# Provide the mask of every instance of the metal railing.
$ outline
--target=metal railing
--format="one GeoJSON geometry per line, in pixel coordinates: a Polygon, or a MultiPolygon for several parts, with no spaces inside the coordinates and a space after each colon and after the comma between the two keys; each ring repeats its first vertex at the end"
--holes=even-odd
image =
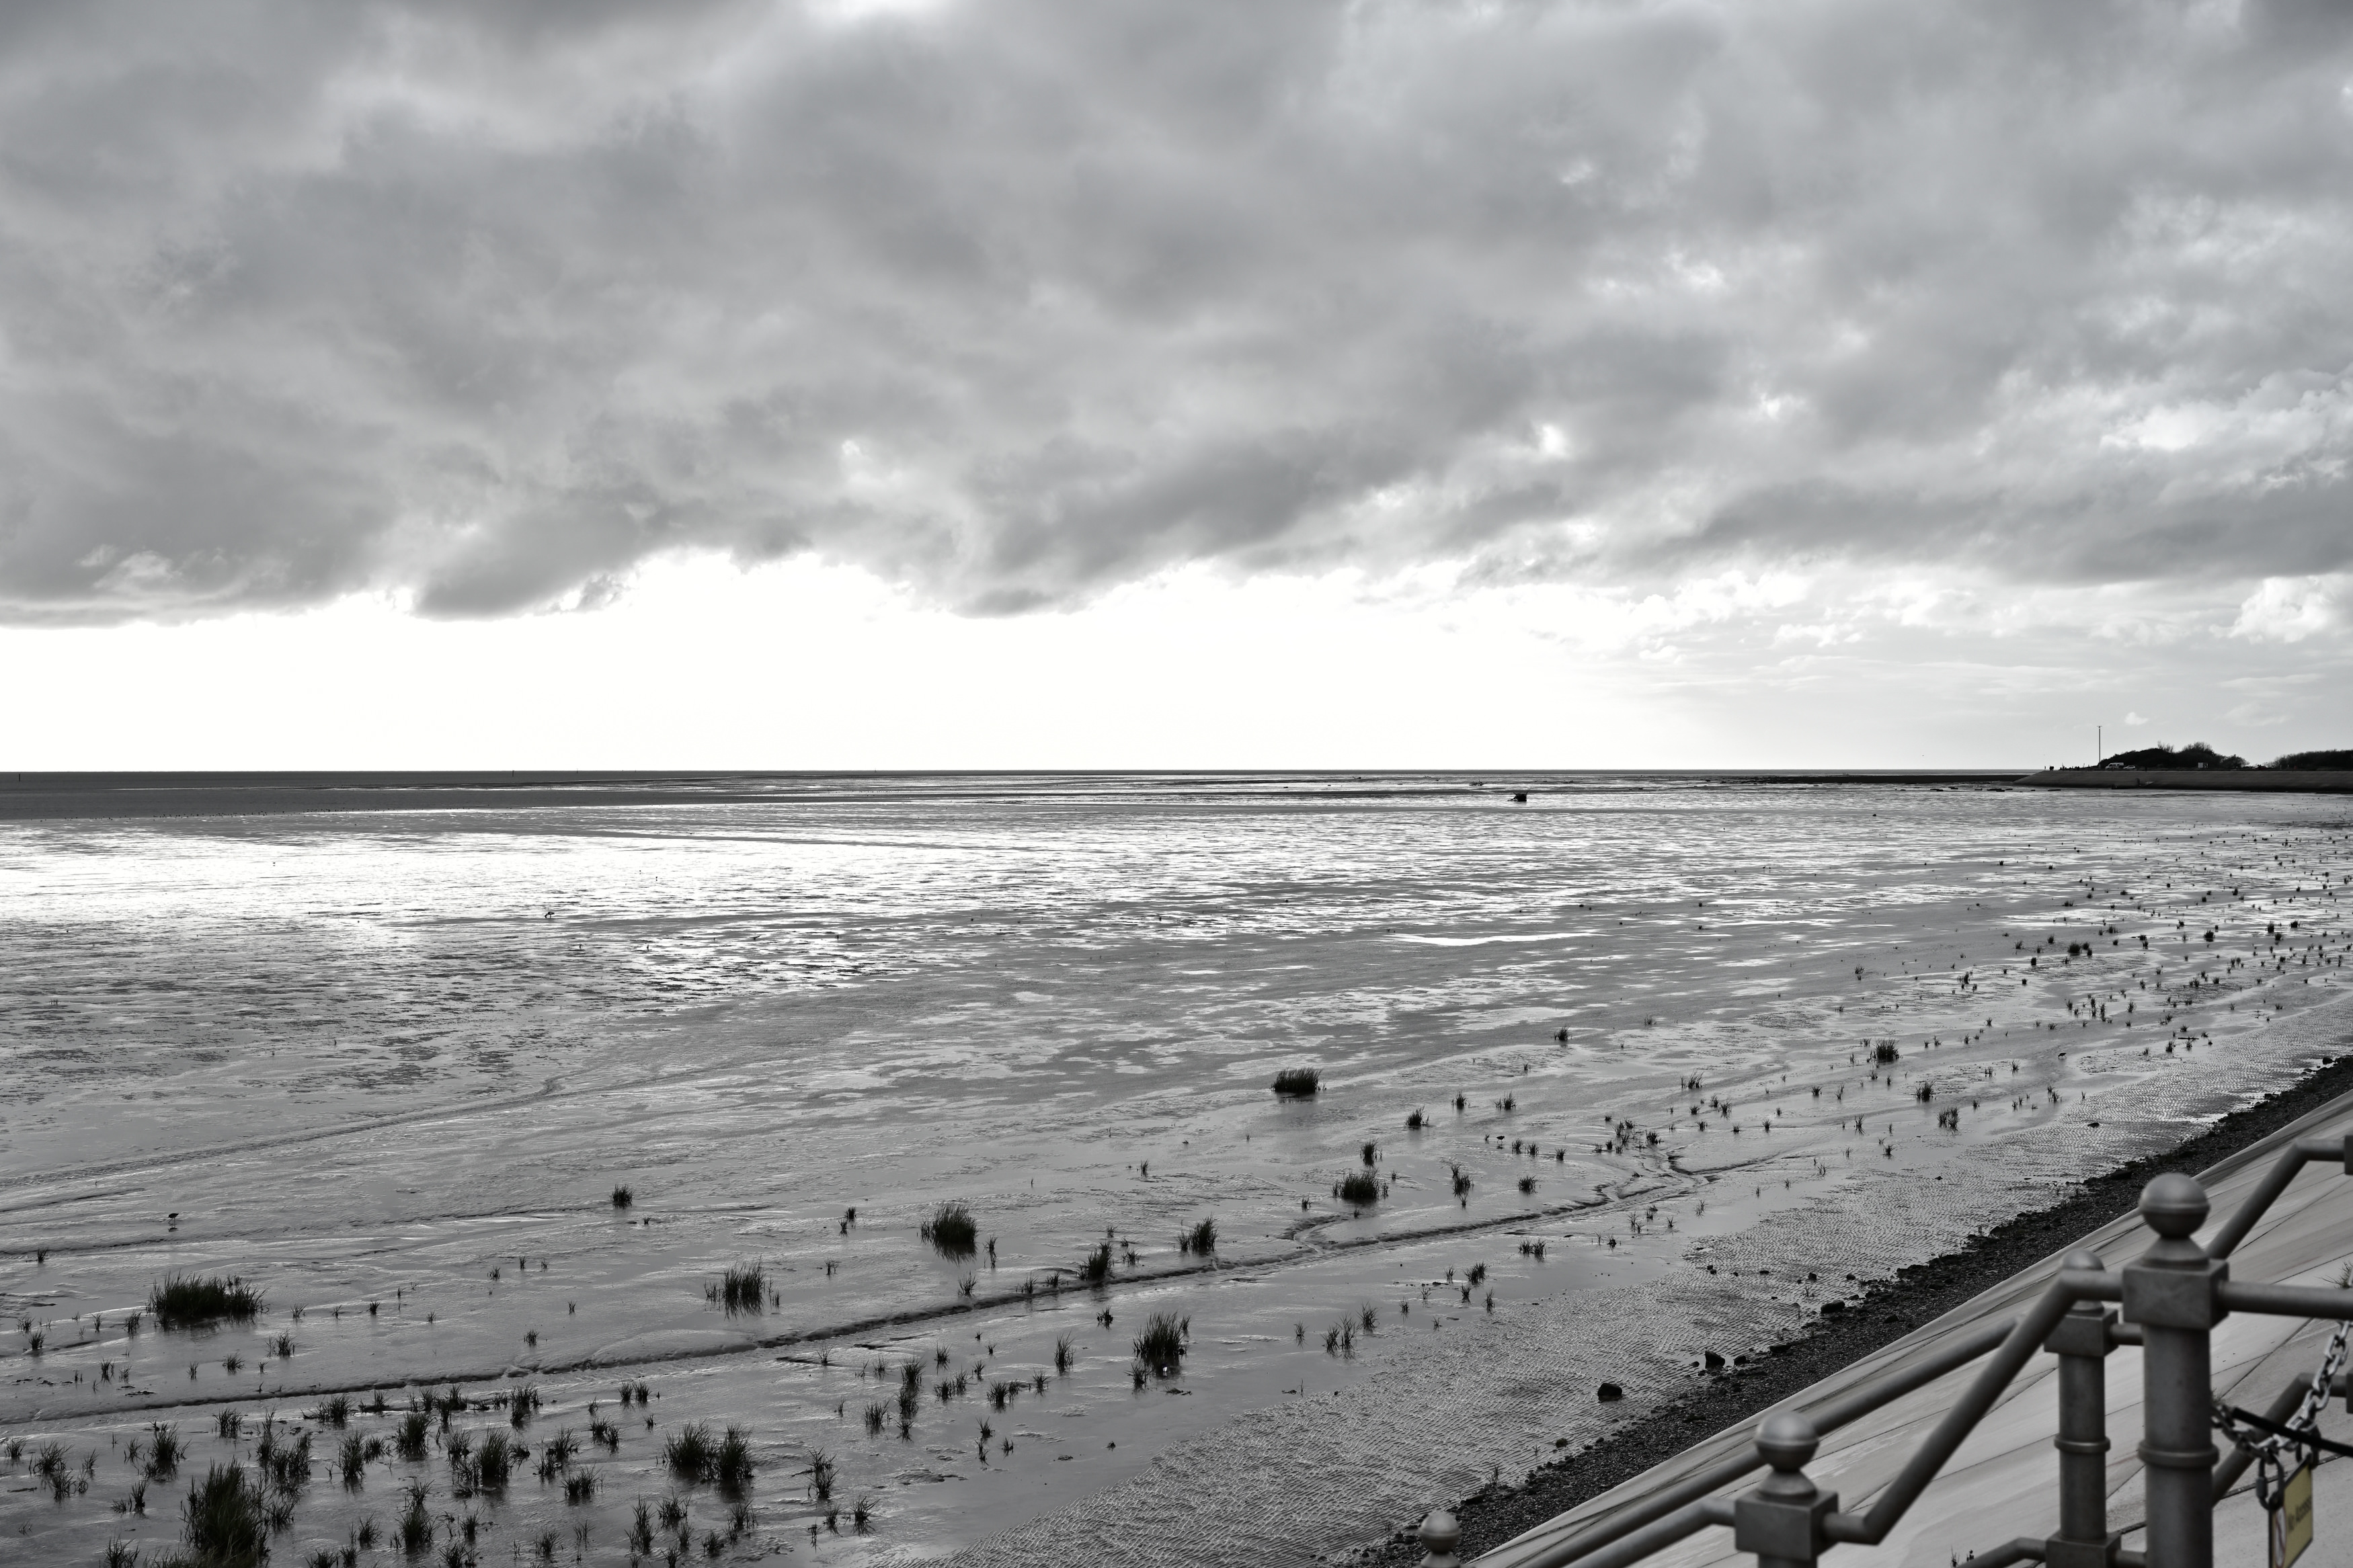
{"type": "MultiPolygon", "coordinates": [[[[2227,1258],[2306,1163],[2331,1162],[2353,1175],[2353,1136],[2298,1139],[2203,1247],[2190,1238],[2210,1215],[2205,1189],[2186,1174],[2161,1174],[2143,1189],[2138,1213],[2156,1238],[2138,1258],[2112,1274],[2090,1249],[2070,1251],[2052,1284],[2023,1314],[1982,1327],[1868,1384],[1808,1408],[1774,1413],[1759,1426],[1753,1446],[1557,1542],[1511,1556],[1515,1568],[1623,1568],[1713,1525],[1732,1528],[1736,1550],[1756,1554],[1759,1568],[1808,1568],[1837,1543],[1876,1545],[1884,1540],[2036,1352],[2058,1355],[2059,1528],[2046,1539],[2020,1538],[1975,1556],[1971,1568],[2038,1561],[2055,1568],[2212,1568],[2212,1510],[2255,1458],[2242,1446],[2222,1459],[2215,1447],[2210,1333],[2230,1311],[2353,1321],[2353,1290],[2232,1283],[2227,1258]],[[1990,1352],[1991,1358],[1865,1512],[1847,1512],[1805,1473],[1820,1437],[1990,1352]],[[2121,1344],[2143,1349],[2146,1552],[2127,1552],[2106,1521],[2105,1355],[2121,1344]],[[1772,1473],[1736,1498],[1712,1496],[1762,1467],[1772,1473]]],[[[1459,1521],[1440,1509],[1421,1522],[1424,1568],[1458,1568],[1459,1521]]],[[[2279,1424],[2302,1406],[2312,1379],[2292,1382],[2263,1415],[2279,1424]]],[[[2324,1392],[2346,1394],[2346,1379],[2337,1377],[2324,1392]]]]}

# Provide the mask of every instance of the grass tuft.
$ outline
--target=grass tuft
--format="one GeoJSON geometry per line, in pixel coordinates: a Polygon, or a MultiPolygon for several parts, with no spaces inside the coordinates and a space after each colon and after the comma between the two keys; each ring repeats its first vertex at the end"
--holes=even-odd
{"type": "Polygon", "coordinates": [[[664,1465],[675,1475],[691,1482],[702,1479],[712,1466],[716,1452],[706,1424],[689,1422],[666,1440],[663,1454],[664,1465]]]}
{"type": "Polygon", "coordinates": [[[506,1435],[494,1429],[485,1434],[473,1456],[470,1469],[472,1481],[482,1490],[495,1494],[507,1487],[516,1463],[522,1458],[523,1450],[506,1435]]]}
{"type": "Polygon", "coordinates": [[[706,1288],[706,1299],[716,1304],[722,1304],[729,1313],[762,1311],[765,1299],[765,1265],[754,1262],[728,1268],[719,1283],[706,1288]]]}
{"type": "Polygon", "coordinates": [[[1113,1261],[1113,1249],[1111,1244],[1107,1241],[1098,1245],[1088,1256],[1080,1270],[1081,1278],[1090,1285],[1100,1286],[1107,1282],[1110,1277],[1113,1261]]]}
{"type": "Polygon", "coordinates": [[[755,1467],[746,1429],[732,1425],[725,1429],[713,1458],[711,1479],[724,1489],[739,1490],[750,1482],[755,1467]]]}
{"type": "Polygon", "coordinates": [[[1137,1363],[1152,1371],[1155,1375],[1166,1377],[1181,1370],[1181,1359],[1186,1351],[1190,1321],[1167,1313],[1155,1313],[1148,1318],[1145,1330],[1134,1340],[1133,1348],[1137,1363]]]}
{"type": "Polygon", "coordinates": [[[257,1568],[268,1556],[268,1509],[261,1487],[249,1480],[241,1467],[211,1467],[203,1481],[193,1482],[182,1511],[182,1535],[187,1551],[182,1561],[191,1568],[257,1568]]]}
{"type": "Polygon", "coordinates": [[[1311,1097],[1319,1092],[1321,1081],[1320,1070],[1313,1068],[1296,1068],[1280,1070],[1272,1081],[1273,1093],[1285,1097],[1311,1097]]]}
{"type": "Polygon", "coordinates": [[[262,1295],[236,1276],[199,1278],[174,1275],[150,1289],[149,1308],[160,1327],[166,1330],[206,1328],[223,1321],[249,1321],[259,1315],[265,1304],[262,1295]]]}
{"type": "Polygon", "coordinates": [[[626,1210],[632,1206],[634,1199],[633,1190],[628,1184],[616,1184],[612,1190],[611,1198],[611,1206],[617,1210],[626,1210]]]}
{"type": "Polygon", "coordinates": [[[422,1482],[411,1481],[408,1496],[408,1506],[393,1529],[393,1538],[407,1556],[419,1556],[430,1548],[434,1529],[434,1521],[427,1506],[429,1491],[422,1482]]]}
{"type": "Polygon", "coordinates": [[[1180,1235],[1180,1252],[1208,1256],[1215,1253],[1217,1246],[1217,1232],[1214,1218],[1205,1218],[1180,1235]]]}
{"type": "Polygon", "coordinates": [[[1335,1194],[1343,1201],[1356,1206],[1368,1205],[1378,1201],[1380,1194],[1378,1179],[1368,1171],[1357,1171],[1345,1176],[1335,1188],[1335,1194]]]}
{"type": "Polygon", "coordinates": [[[965,1257],[975,1253],[977,1237],[976,1225],[969,1208],[962,1202],[948,1202],[940,1205],[932,1218],[923,1224],[921,1235],[943,1254],[954,1257],[965,1257]]]}
{"type": "Polygon", "coordinates": [[[185,1449],[175,1426],[154,1422],[151,1426],[151,1436],[146,1447],[145,1474],[153,1480],[167,1480],[174,1476],[185,1449]]]}

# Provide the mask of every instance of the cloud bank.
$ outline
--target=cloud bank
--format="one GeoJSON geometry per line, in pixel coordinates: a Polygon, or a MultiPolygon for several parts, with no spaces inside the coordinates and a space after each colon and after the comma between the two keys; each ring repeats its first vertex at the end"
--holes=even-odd
{"type": "Polygon", "coordinates": [[[0,15],[0,617],[25,624],[180,618],[390,591],[432,616],[482,616],[608,598],[640,562],[686,551],[848,562],[970,614],[1066,605],[1166,570],[1399,572],[1442,561],[1473,584],[1643,584],[1786,571],[1953,573],[2021,588],[2233,584],[2240,638],[2292,642],[2345,618],[2353,527],[2353,15],[2332,4],[1773,4],[1163,0],[322,5],[17,4],[0,15]]]}

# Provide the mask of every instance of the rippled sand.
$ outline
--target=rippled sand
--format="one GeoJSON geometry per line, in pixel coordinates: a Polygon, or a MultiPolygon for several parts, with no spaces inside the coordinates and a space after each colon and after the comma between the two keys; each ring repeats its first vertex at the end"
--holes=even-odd
{"type": "MultiPolygon", "coordinates": [[[[539,1542],[623,1561],[632,1500],[687,1492],[694,1552],[733,1504],[660,1473],[660,1444],[689,1419],[746,1426],[761,1466],[733,1552],[850,1562],[943,1554],[1190,1561],[1283,1560],[1377,1534],[1420,1497],[1596,1437],[1712,1349],[1755,1352],[1846,1286],[1943,1247],[2080,1171],[2147,1150],[2342,1045],[2341,801],[1648,780],[836,780],[758,799],[0,823],[0,1201],[6,1316],[42,1334],[0,1332],[0,1430],[27,1446],[0,1474],[0,1531],[63,1561],[170,1539],[187,1472],[254,1447],[214,1435],[220,1408],[299,1416],[328,1392],[541,1389],[527,1443],[620,1419],[592,1502],[522,1470],[503,1497],[453,1497],[444,1457],[371,1462],[353,1492],[319,1467],[278,1550],[291,1561],[394,1517],[416,1478],[441,1516],[476,1515],[484,1557],[539,1542]],[[200,1337],[126,1328],[149,1283],[173,1271],[241,1273],[269,1294],[263,1321],[200,1337]],[[157,1419],[178,1424],[192,1455],[133,1514],[120,1445],[157,1419]],[[1183,1374],[1134,1386],[1129,1341],[1153,1310],[1191,1319],[1183,1374]],[[969,1202],[996,1258],[944,1258],[916,1235],[934,1204],[969,1202]],[[99,1459],[87,1489],[58,1503],[26,1463],[48,1440],[99,1459]],[[730,1264],[765,1268],[763,1309],[731,1316],[703,1295],[730,1264]],[[1370,1142],[1384,1199],[1360,1213],[1332,1195],[1370,1142]],[[1314,1101],[1276,1101],[1272,1073],[1306,1063],[1326,1075],[1314,1101]],[[1214,1266],[1177,1249],[1179,1229],[1208,1216],[1220,1236],[1214,1266]],[[1091,1291],[1074,1271],[1108,1235],[1114,1280],[1091,1291]],[[1589,1403],[1602,1367],[1630,1386],[1626,1406],[1589,1403]],[[905,1436],[896,1396],[909,1363],[922,1366],[905,1436]],[[818,1447],[837,1466],[828,1500],[807,1472],[818,1447]]],[[[469,1409],[455,1428],[506,1427],[502,1410],[469,1409]]]]}

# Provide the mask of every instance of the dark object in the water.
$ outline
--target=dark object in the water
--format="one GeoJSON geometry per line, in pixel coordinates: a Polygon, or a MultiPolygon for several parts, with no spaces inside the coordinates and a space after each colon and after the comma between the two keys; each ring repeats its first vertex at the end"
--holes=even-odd
{"type": "Polygon", "coordinates": [[[627,1210],[633,1205],[633,1190],[626,1184],[615,1184],[611,1194],[611,1205],[617,1210],[627,1210]]]}
{"type": "Polygon", "coordinates": [[[1512,798],[1514,803],[1525,804],[1529,799],[1525,791],[1518,791],[1514,794],[1512,798]]]}
{"type": "Polygon", "coordinates": [[[165,1329],[203,1328],[222,1321],[250,1321],[264,1307],[263,1296],[235,1276],[205,1278],[173,1276],[151,1289],[149,1304],[159,1327],[165,1329]]]}
{"type": "Polygon", "coordinates": [[[1704,1369],[1712,1373],[1722,1371],[1725,1364],[1725,1360],[1720,1353],[1711,1350],[1704,1352],[1704,1369]]]}
{"type": "Polygon", "coordinates": [[[922,1237],[942,1253],[955,1257],[970,1256],[976,1249],[976,1225],[967,1206],[958,1201],[942,1204],[931,1219],[921,1226],[922,1237]]]}
{"type": "Polygon", "coordinates": [[[1624,1396],[1624,1391],[1620,1385],[1611,1382],[1604,1382],[1598,1387],[1597,1395],[1599,1401],[1606,1403],[1622,1400],[1624,1396]]]}
{"type": "Polygon", "coordinates": [[[1284,1068],[1277,1074],[1272,1084],[1273,1093],[1284,1097],[1312,1097],[1320,1091],[1320,1070],[1313,1068],[1284,1068]]]}
{"type": "Polygon", "coordinates": [[[1874,1063],[1883,1065],[1894,1063],[1900,1058],[1900,1052],[1893,1041],[1878,1043],[1873,1049],[1873,1059],[1874,1063]]]}

